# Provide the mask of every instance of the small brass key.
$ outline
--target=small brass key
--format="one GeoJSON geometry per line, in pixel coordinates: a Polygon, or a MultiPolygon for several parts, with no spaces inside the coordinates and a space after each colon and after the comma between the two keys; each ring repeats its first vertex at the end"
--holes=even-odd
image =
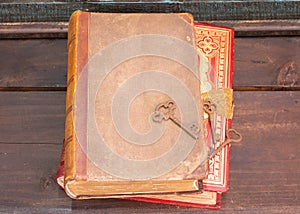
{"type": "Polygon", "coordinates": [[[215,130],[214,125],[212,119],[212,117],[217,108],[217,106],[210,101],[206,101],[208,102],[204,102],[203,107],[205,112],[208,114],[209,118],[209,123],[211,131],[212,140],[213,144],[216,144],[217,143],[215,134],[215,130]]]}
{"type": "Polygon", "coordinates": [[[188,134],[194,139],[198,139],[199,128],[198,127],[196,124],[192,124],[188,127],[187,127],[178,120],[175,116],[176,105],[173,100],[169,100],[169,101],[162,103],[157,106],[153,115],[152,116],[152,120],[155,122],[161,123],[163,120],[168,121],[166,120],[170,120],[173,122],[188,134]]]}

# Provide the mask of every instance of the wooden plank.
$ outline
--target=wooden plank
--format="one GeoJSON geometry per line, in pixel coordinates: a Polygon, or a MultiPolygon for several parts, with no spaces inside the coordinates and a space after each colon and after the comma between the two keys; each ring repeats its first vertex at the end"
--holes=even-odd
{"type": "Polygon", "coordinates": [[[0,40],[0,62],[1,66],[0,71],[0,87],[57,87],[66,86],[67,64],[67,40],[54,39],[48,40],[40,40],[0,40]]]}
{"type": "Polygon", "coordinates": [[[286,208],[293,208],[296,210],[300,208],[298,201],[300,194],[300,186],[299,181],[300,171],[299,167],[300,161],[298,153],[300,146],[300,133],[296,130],[299,130],[300,126],[299,122],[300,118],[299,110],[300,104],[300,92],[235,92],[235,106],[236,104],[233,126],[243,133],[243,142],[239,145],[232,145],[231,154],[230,190],[225,196],[225,207],[235,204],[236,209],[241,210],[262,207],[269,208],[282,207],[282,211],[286,208]]]}
{"type": "Polygon", "coordinates": [[[64,135],[65,102],[65,92],[0,92],[0,143],[8,144],[9,143],[46,143],[59,144],[63,141],[64,135]]]}
{"type": "MultiPolygon", "coordinates": [[[[235,39],[234,78],[234,87],[238,90],[299,90],[300,84],[300,37],[243,37],[235,39]]],[[[31,39],[29,40],[0,40],[0,65],[0,90],[65,90],[66,85],[67,65],[67,40],[63,39],[31,39]]]]}
{"type": "Polygon", "coordinates": [[[23,22],[18,22],[16,23],[0,23],[0,38],[3,39],[15,39],[35,38],[39,39],[44,38],[67,38],[68,22],[29,22],[21,23],[23,22]]]}
{"type": "MultiPolygon", "coordinates": [[[[207,21],[203,22],[203,23],[229,27],[234,28],[236,37],[253,36],[300,36],[300,20],[288,19],[290,20],[243,20],[207,21]]],[[[5,23],[0,23],[0,39],[16,39],[49,38],[67,38],[68,22],[11,22],[5,23]]]]}
{"type": "Polygon", "coordinates": [[[62,212],[67,210],[71,211],[71,200],[67,198],[65,194],[56,186],[55,179],[56,168],[58,165],[58,157],[61,151],[61,145],[30,144],[28,145],[16,144],[10,145],[4,144],[0,144],[1,179],[0,177],[1,194],[0,213],[12,213],[16,212],[29,213],[39,213],[62,212]]]}
{"type": "Polygon", "coordinates": [[[132,0],[122,1],[24,1],[20,2],[8,0],[5,0],[0,3],[0,22],[33,22],[56,21],[67,21],[72,13],[73,12],[78,9],[89,11],[114,12],[189,12],[193,14],[197,20],[201,21],[214,20],[242,20],[289,19],[298,19],[300,15],[300,5],[297,0],[281,1],[280,0],[274,1],[269,0],[263,1],[256,0],[240,1],[230,0],[226,1],[210,0],[185,0],[173,1],[157,0],[151,1],[147,0],[137,1],[132,0]]]}
{"type": "MultiPolygon", "coordinates": [[[[239,144],[232,144],[231,151],[230,190],[222,198],[222,209],[219,213],[247,212],[252,213],[297,213],[300,208],[298,201],[300,196],[299,178],[300,174],[300,161],[299,157],[300,143],[299,123],[300,117],[300,92],[235,92],[235,116],[233,122],[233,127],[239,130],[243,135],[243,141],[239,144]]],[[[214,213],[216,212],[189,208],[180,208],[173,206],[161,205],[115,200],[96,200],[78,201],[70,200],[60,188],[54,184],[54,177],[62,145],[51,144],[61,132],[61,127],[56,126],[56,117],[59,118],[63,112],[59,105],[54,105],[46,111],[52,116],[46,120],[51,126],[52,131],[45,137],[48,141],[43,144],[27,141],[27,144],[16,144],[12,142],[6,144],[0,143],[0,153],[1,171],[0,184],[2,192],[0,196],[0,212],[9,213],[17,212],[36,213],[56,213],[83,212],[87,210],[93,213],[105,212],[114,213],[181,213],[185,212],[192,213],[214,213]],[[52,112],[55,108],[56,113],[52,112]]],[[[33,107],[38,106],[42,109],[46,108],[39,98],[23,104],[33,107]]],[[[61,93],[51,93],[52,100],[61,101],[61,93]]],[[[18,113],[19,120],[31,117],[34,121],[35,115],[26,116],[18,113]]],[[[28,130],[24,127],[14,134],[21,136],[28,130]]],[[[39,129],[30,132],[34,135],[39,135],[39,129]]],[[[26,92],[35,96],[39,96],[34,92],[26,92]]],[[[0,115],[3,115],[3,107],[1,107],[0,115]]],[[[6,108],[12,108],[9,104],[6,108]]]]}
{"type": "Polygon", "coordinates": [[[234,68],[235,72],[234,77],[234,85],[237,89],[245,87],[245,88],[250,87],[262,88],[270,86],[271,90],[273,86],[284,87],[289,88],[300,86],[300,48],[299,50],[300,42],[300,37],[258,37],[254,38],[235,38],[235,53],[234,68]]]}
{"type": "Polygon", "coordinates": [[[234,28],[236,37],[255,36],[260,36],[258,37],[267,36],[290,36],[295,35],[299,36],[300,34],[300,20],[287,19],[285,20],[235,20],[213,21],[209,21],[205,23],[216,25],[223,26],[234,28]]]}

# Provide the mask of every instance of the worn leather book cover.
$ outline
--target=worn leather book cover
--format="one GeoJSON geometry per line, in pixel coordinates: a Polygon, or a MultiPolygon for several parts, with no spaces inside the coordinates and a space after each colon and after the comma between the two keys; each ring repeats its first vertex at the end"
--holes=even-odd
{"type": "Polygon", "coordinates": [[[66,107],[66,123],[64,147],[64,188],[69,196],[76,199],[91,198],[123,197],[129,195],[199,191],[201,187],[201,181],[207,177],[208,169],[208,154],[210,150],[210,146],[205,139],[204,116],[203,105],[201,97],[198,54],[196,44],[193,17],[188,13],[170,14],[124,14],[92,13],[77,11],[72,15],[69,26],[69,59],[66,107]]]}

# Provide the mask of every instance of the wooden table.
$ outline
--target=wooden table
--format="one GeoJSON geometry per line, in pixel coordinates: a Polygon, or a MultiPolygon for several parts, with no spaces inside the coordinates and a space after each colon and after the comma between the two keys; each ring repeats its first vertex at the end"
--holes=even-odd
{"type": "Polygon", "coordinates": [[[300,213],[300,46],[300,7],[297,1],[280,2],[262,1],[223,2],[213,1],[189,1],[185,3],[164,1],[160,3],[121,3],[69,3],[69,1],[53,1],[17,3],[8,0],[0,4],[0,94],[0,168],[1,172],[0,185],[0,213],[63,213],[88,211],[98,213],[231,213],[300,213]],[[76,201],[68,198],[64,192],[55,183],[54,179],[62,146],[64,130],[67,60],[67,20],[72,11],[78,8],[94,10],[136,12],[191,11],[197,19],[210,23],[234,27],[236,31],[235,46],[234,86],[235,108],[233,126],[243,133],[244,141],[240,144],[233,144],[231,148],[231,158],[229,191],[222,197],[222,210],[214,211],[109,199],[103,200],[76,201]],[[205,7],[212,11],[203,14],[205,7]]]}

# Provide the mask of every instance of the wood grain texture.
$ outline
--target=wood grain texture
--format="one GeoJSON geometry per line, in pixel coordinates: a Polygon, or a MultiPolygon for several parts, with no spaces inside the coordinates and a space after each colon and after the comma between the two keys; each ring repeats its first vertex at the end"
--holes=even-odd
{"type": "Polygon", "coordinates": [[[67,38],[68,22],[28,22],[24,23],[20,22],[15,22],[17,23],[0,23],[0,37],[1,39],[5,39],[36,38],[38,39],[43,38],[67,38]]]}
{"type": "MultiPolygon", "coordinates": [[[[207,21],[201,22],[203,23],[229,27],[234,28],[236,37],[263,36],[300,36],[300,20],[296,19],[290,19],[288,20],[227,20],[207,21]]],[[[67,38],[68,22],[10,22],[0,23],[0,39],[26,39],[39,38],[37,39],[46,38],[67,38]]]]}
{"type": "Polygon", "coordinates": [[[34,40],[0,40],[0,65],[1,63],[0,71],[0,87],[55,87],[66,86],[67,66],[67,40],[58,40],[54,39],[50,40],[41,40],[38,39],[34,40]]]}
{"type": "Polygon", "coordinates": [[[251,209],[261,207],[275,211],[275,207],[282,207],[282,212],[288,212],[283,209],[292,209],[299,210],[300,182],[299,184],[300,168],[299,170],[300,158],[298,152],[300,149],[300,133],[297,131],[300,127],[300,117],[299,113],[300,101],[300,92],[268,92],[235,92],[235,116],[233,122],[233,126],[243,133],[244,141],[239,145],[232,145],[231,156],[230,187],[230,192],[235,193],[231,198],[230,194],[225,195],[225,208],[228,201],[239,210],[251,209]]]}
{"type": "Polygon", "coordinates": [[[0,92],[0,144],[19,143],[17,144],[28,143],[45,143],[58,144],[60,145],[64,137],[65,104],[65,92],[0,92]]]}
{"type": "Polygon", "coordinates": [[[277,0],[277,1],[268,0],[264,1],[254,0],[240,1],[230,0],[226,1],[212,0],[181,0],[177,1],[163,0],[159,0],[151,1],[147,0],[137,1],[132,0],[118,1],[66,1],[17,1],[5,0],[0,3],[0,22],[33,22],[56,21],[67,21],[72,13],[73,12],[78,9],[89,11],[114,12],[189,12],[193,14],[197,20],[201,21],[214,20],[253,20],[257,19],[261,20],[270,19],[298,19],[300,15],[300,5],[297,0],[281,1],[277,0]]]}
{"type": "Polygon", "coordinates": [[[269,86],[274,87],[279,86],[284,86],[290,88],[295,86],[299,86],[300,82],[300,37],[257,37],[255,38],[239,38],[235,39],[235,47],[234,68],[235,72],[234,77],[234,87],[245,87],[250,86],[254,87],[265,86],[269,86]]]}
{"type": "MultiPolygon", "coordinates": [[[[300,194],[299,178],[300,174],[300,158],[299,154],[300,144],[299,122],[300,118],[300,92],[265,92],[252,91],[248,92],[235,92],[235,102],[236,106],[233,126],[243,133],[244,140],[239,144],[232,144],[231,151],[231,162],[229,191],[222,198],[222,209],[218,212],[189,208],[116,200],[98,200],[76,201],[69,199],[65,194],[54,182],[54,178],[61,150],[62,144],[52,144],[63,131],[57,124],[56,118],[63,118],[64,110],[58,105],[54,105],[46,111],[52,116],[45,120],[52,131],[46,134],[45,140],[40,144],[34,140],[24,139],[24,144],[14,142],[0,143],[0,153],[1,171],[0,184],[2,191],[0,195],[0,212],[9,213],[63,213],[88,211],[92,213],[218,213],[239,213],[243,211],[247,213],[297,213],[300,208],[299,200],[300,194]]],[[[40,94],[35,92],[28,92],[27,97],[40,97],[27,103],[18,102],[20,97],[12,94],[5,107],[0,108],[0,115],[3,115],[3,108],[15,113],[15,109],[11,108],[11,103],[21,108],[25,105],[29,109],[44,109],[48,102],[48,93],[57,102],[61,102],[63,92],[45,92],[40,94]]],[[[35,115],[17,114],[18,120],[35,120],[35,115]]],[[[24,128],[15,132],[16,138],[24,138],[28,130],[24,128]]],[[[39,135],[39,129],[29,131],[33,135],[39,135]]],[[[6,122],[9,123],[9,118],[0,118],[6,122]]],[[[4,131],[0,131],[0,138],[3,138],[4,131]]],[[[13,92],[1,92],[1,94],[13,92]]]]}
{"type": "Polygon", "coordinates": [[[235,37],[239,37],[260,36],[258,37],[267,36],[285,36],[300,35],[300,20],[296,19],[287,19],[279,20],[274,19],[270,20],[220,20],[216,20],[208,21],[205,23],[222,26],[226,26],[232,28],[234,28],[235,32],[235,37]]]}
{"type": "Polygon", "coordinates": [[[71,202],[61,190],[57,186],[54,179],[58,162],[58,157],[62,149],[62,145],[36,144],[37,145],[7,144],[0,144],[0,151],[1,173],[0,184],[2,193],[0,197],[1,198],[0,211],[2,213],[11,213],[15,212],[20,213],[48,213],[53,212],[60,213],[61,211],[70,210],[71,202]]]}
{"type": "MultiPolygon", "coordinates": [[[[234,86],[236,90],[256,90],[260,89],[271,90],[298,90],[300,86],[300,37],[243,37],[235,39],[234,76],[234,86]]],[[[29,40],[0,40],[0,65],[0,90],[66,90],[67,61],[67,39],[31,39],[29,40]]]]}

